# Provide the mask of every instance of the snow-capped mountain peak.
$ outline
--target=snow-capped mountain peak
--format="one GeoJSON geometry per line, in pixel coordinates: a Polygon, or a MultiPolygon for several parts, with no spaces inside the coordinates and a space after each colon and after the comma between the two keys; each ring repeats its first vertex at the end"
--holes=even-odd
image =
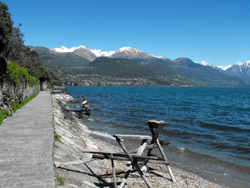
{"type": "Polygon", "coordinates": [[[219,68],[225,71],[230,68],[232,67],[232,65],[228,65],[226,66],[216,66],[219,68]]]}
{"type": "Polygon", "coordinates": [[[250,60],[243,63],[241,62],[236,63],[236,65],[247,67],[250,67],[250,60]]]}
{"type": "Polygon", "coordinates": [[[204,66],[214,66],[210,64],[204,60],[200,63],[200,64],[204,66]]]}
{"type": "Polygon", "coordinates": [[[125,51],[133,53],[142,52],[142,51],[135,48],[129,47],[123,47],[119,49],[118,52],[124,52],[125,51]]]}
{"type": "Polygon", "coordinates": [[[70,49],[66,48],[68,47],[62,46],[60,47],[59,47],[51,49],[53,51],[61,53],[66,53],[70,52],[70,49]]]}
{"type": "Polygon", "coordinates": [[[207,61],[203,60],[204,61],[200,62],[195,61],[195,63],[200,64],[204,66],[208,66],[213,67],[214,65],[208,63],[207,61]]]}
{"type": "Polygon", "coordinates": [[[88,59],[91,61],[98,57],[102,57],[119,58],[144,58],[142,59],[149,58],[154,58],[167,59],[166,57],[160,56],[156,56],[148,54],[142,51],[135,48],[129,47],[123,47],[116,51],[103,51],[99,49],[95,49],[87,48],[86,46],[82,45],[81,45],[77,47],[68,48],[64,46],[59,47],[50,49],[51,50],[58,53],[67,53],[71,52],[75,54],[88,59]]]}
{"type": "Polygon", "coordinates": [[[250,68],[250,60],[248,61],[247,61],[243,63],[241,62],[237,62],[237,63],[233,65],[223,66],[219,66],[217,67],[223,70],[226,71],[232,67],[239,66],[237,67],[244,68],[250,68]]]}
{"type": "Polygon", "coordinates": [[[117,51],[105,51],[94,49],[90,49],[91,52],[97,57],[102,57],[100,56],[109,57],[115,53],[117,51]]]}
{"type": "Polygon", "coordinates": [[[201,65],[214,68],[219,68],[217,67],[216,66],[211,64],[204,60],[200,62],[195,61],[195,63],[197,63],[201,65]]]}
{"type": "Polygon", "coordinates": [[[66,53],[73,52],[78,49],[83,48],[85,49],[86,47],[87,46],[81,45],[77,47],[68,48],[64,46],[59,47],[55,48],[53,48],[50,50],[60,53],[66,53]]]}

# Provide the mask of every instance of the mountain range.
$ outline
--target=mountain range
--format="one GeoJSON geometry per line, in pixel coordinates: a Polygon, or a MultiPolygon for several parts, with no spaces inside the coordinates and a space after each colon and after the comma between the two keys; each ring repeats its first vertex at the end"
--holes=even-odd
{"type": "Polygon", "coordinates": [[[243,63],[239,62],[231,66],[229,66],[224,70],[227,74],[236,76],[242,79],[248,81],[246,82],[250,83],[250,61],[247,61],[243,63]]]}
{"type": "Polygon", "coordinates": [[[52,51],[60,53],[69,53],[71,52],[77,55],[85,58],[91,61],[92,61],[96,58],[100,57],[119,58],[131,59],[138,58],[144,59],[153,58],[151,59],[158,58],[165,59],[165,57],[159,57],[151,55],[148,54],[142,51],[135,48],[129,47],[123,47],[116,51],[105,51],[88,48],[86,46],[82,45],[78,47],[68,48],[67,48],[63,46],[56,48],[51,49],[52,51]]]}
{"type": "Polygon", "coordinates": [[[39,54],[44,63],[52,72],[60,77],[65,84],[78,80],[77,83],[81,85],[87,83],[94,85],[98,84],[103,85],[158,85],[181,86],[192,86],[215,87],[246,87],[250,86],[245,81],[249,81],[250,74],[249,71],[249,62],[246,66],[245,63],[238,63],[232,66],[226,67],[219,67],[211,65],[204,61],[200,63],[195,62],[186,57],[182,57],[172,60],[165,57],[159,57],[148,54],[140,50],[130,47],[123,47],[116,51],[105,51],[87,48],[86,46],[80,45],[82,46],[70,48],[62,47],[51,49],[40,47],[30,47],[39,54]],[[112,73],[112,71],[116,72],[117,74],[112,73]],[[158,79],[151,79],[154,77],[158,79]]]}

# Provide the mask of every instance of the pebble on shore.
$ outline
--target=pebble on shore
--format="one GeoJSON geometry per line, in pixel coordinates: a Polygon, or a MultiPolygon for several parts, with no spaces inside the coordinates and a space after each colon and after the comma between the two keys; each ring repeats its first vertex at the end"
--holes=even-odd
{"type": "MultiPolygon", "coordinates": [[[[111,164],[110,160],[93,160],[91,154],[81,152],[83,151],[90,150],[100,151],[117,152],[121,151],[120,149],[114,140],[107,141],[93,136],[94,133],[79,121],[78,116],[72,112],[68,111],[67,103],[74,102],[75,99],[69,95],[65,94],[53,94],[52,97],[55,134],[59,137],[54,143],[54,159],[55,179],[57,179],[57,187],[76,188],[103,187],[112,187],[114,186],[112,174],[111,164]]],[[[155,164],[150,167],[153,167],[155,173],[145,173],[153,187],[162,188],[226,188],[226,187],[209,181],[197,175],[172,166],[172,170],[177,181],[176,184],[172,182],[165,166],[155,164]]],[[[135,172],[130,175],[125,187],[137,188],[147,187],[143,180],[140,178],[139,174],[135,172]]],[[[122,180],[124,173],[127,169],[127,162],[121,161],[115,161],[116,179],[118,183],[122,180]]]]}

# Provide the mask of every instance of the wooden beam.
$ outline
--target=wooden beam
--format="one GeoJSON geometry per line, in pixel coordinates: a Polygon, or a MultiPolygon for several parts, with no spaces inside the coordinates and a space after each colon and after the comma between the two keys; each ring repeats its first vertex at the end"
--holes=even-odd
{"type": "Polygon", "coordinates": [[[121,139],[125,138],[132,139],[143,139],[141,140],[146,139],[152,139],[152,137],[147,135],[125,135],[117,134],[112,136],[117,137],[121,139]]]}

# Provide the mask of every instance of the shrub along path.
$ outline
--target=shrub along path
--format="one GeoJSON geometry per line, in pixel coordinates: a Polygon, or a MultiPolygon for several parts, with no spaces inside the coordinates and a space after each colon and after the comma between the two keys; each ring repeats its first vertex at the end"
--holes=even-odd
{"type": "Polygon", "coordinates": [[[54,136],[52,122],[52,111],[51,96],[49,92],[41,91],[37,97],[36,97],[22,108],[16,111],[14,115],[5,119],[0,127],[0,187],[8,188],[30,187],[28,188],[55,187],[54,173],[52,156],[54,136]]]}

